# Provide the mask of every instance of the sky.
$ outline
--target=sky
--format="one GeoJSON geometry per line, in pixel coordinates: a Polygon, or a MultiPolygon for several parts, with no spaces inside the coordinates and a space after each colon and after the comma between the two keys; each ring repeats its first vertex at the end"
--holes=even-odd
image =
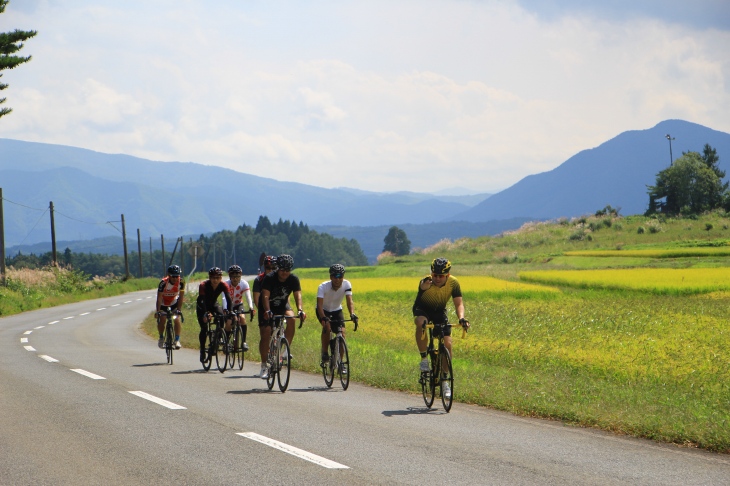
{"type": "Polygon", "coordinates": [[[20,52],[33,60],[3,74],[5,105],[14,111],[0,120],[0,137],[80,147],[106,153],[123,153],[153,160],[191,162],[220,166],[260,176],[330,188],[345,187],[382,192],[407,191],[457,194],[498,192],[529,175],[551,170],[581,150],[593,148],[625,131],[647,129],[666,119],[681,119],[730,133],[730,3],[726,0],[622,0],[597,2],[576,0],[400,0],[336,1],[222,0],[207,2],[188,0],[11,0],[0,19],[0,31],[38,30],[20,52]]]}

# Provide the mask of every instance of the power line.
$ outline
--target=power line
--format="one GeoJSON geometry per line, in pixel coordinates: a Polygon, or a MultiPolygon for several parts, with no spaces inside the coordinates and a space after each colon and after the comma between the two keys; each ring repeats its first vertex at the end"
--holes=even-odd
{"type": "Polygon", "coordinates": [[[32,232],[41,220],[48,210],[47,209],[43,211],[43,213],[38,220],[28,233],[23,239],[20,243],[19,245],[22,245],[24,242],[32,232]]]}
{"type": "Polygon", "coordinates": [[[4,197],[1,199],[4,201],[6,201],[12,204],[33,210],[40,211],[46,211],[47,209],[48,208],[44,209],[35,208],[28,206],[12,201],[4,197]]]}

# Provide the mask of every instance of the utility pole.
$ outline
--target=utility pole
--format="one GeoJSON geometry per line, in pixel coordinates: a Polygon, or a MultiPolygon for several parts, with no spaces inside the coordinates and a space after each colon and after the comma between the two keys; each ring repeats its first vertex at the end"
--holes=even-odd
{"type": "Polygon", "coordinates": [[[672,140],[675,140],[675,138],[671,137],[670,134],[666,134],[665,138],[667,138],[669,142],[670,154],[670,166],[673,165],[672,145],[672,140]]]}
{"type": "Polygon", "coordinates": [[[50,213],[51,232],[52,244],[52,264],[54,267],[58,265],[57,260],[57,255],[56,240],[55,231],[54,210],[54,206],[52,201],[50,201],[50,207],[49,205],[50,213]]]}
{"type": "Polygon", "coordinates": [[[161,249],[162,263],[163,268],[162,271],[162,276],[163,278],[166,274],[165,253],[164,240],[164,236],[165,235],[161,234],[161,239],[162,251],[161,249]]]}
{"type": "Polygon", "coordinates": [[[125,275],[126,275],[125,279],[127,280],[130,278],[129,265],[127,247],[126,231],[124,215],[122,213],[121,218],[122,227],[123,243],[124,254],[125,268],[125,275]]]}
{"type": "Polygon", "coordinates": [[[140,230],[138,227],[137,231],[138,243],[138,249],[139,271],[139,278],[142,278],[143,276],[142,258],[141,241],[140,230]]]}
{"type": "Polygon", "coordinates": [[[2,188],[0,188],[0,285],[7,286],[6,279],[6,258],[4,236],[4,222],[3,201],[2,188]]]}

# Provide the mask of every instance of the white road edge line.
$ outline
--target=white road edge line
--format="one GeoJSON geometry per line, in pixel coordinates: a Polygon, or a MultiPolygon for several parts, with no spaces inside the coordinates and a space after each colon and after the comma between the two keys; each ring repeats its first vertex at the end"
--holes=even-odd
{"type": "Polygon", "coordinates": [[[98,380],[102,380],[107,379],[103,377],[90,372],[82,369],[71,369],[71,371],[72,371],[85,376],[92,379],[98,380]]]}
{"type": "Polygon", "coordinates": [[[142,391],[129,391],[129,393],[158,404],[170,409],[177,410],[183,410],[187,408],[152,395],[142,391]]]}
{"type": "Polygon", "coordinates": [[[252,432],[248,432],[244,433],[238,433],[236,434],[264,444],[274,448],[311,462],[326,468],[335,469],[349,469],[349,467],[330,460],[287,444],[269,438],[252,432]]]}
{"type": "Polygon", "coordinates": [[[39,355],[39,359],[40,358],[52,363],[58,362],[58,360],[49,356],[45,355],[39,355]]]}
{"type": "Polygon", "coordinates": [[[29,345],[28,346],[24,346],[24,348],[28,351],[36,351],[36,349],[29,345]]]}

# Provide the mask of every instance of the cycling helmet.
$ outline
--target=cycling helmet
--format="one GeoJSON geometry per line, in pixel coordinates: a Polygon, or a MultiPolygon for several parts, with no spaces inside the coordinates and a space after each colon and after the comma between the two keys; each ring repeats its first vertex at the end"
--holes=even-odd
{"type": "Polygon", "coordinates": [[[208,271],[208,275],[211,276],[222,276],[222,270],[218,267],[213,267],[208,271]]]}
{"type": "Polygon", "coordinates": [[[181,267],[177,265],[172,265],[167,268],[167,274],[170,276],[180,276],[182,272],[181,267]]]}
{"type": "Polygon", "coordinates": [[[276,263],[279,269],[284,270],[292,270],[294,262],[293,257],[287,254],[281,254],[276,259],[276,263]]]}
{"type": "Polygon", "coordinates": [[[230,266],[227,273],[230,275],[235,274],[241,274],[241,276],[243,272],[241,267],[239,265],[235,264],[231,266],[230,266]]]}
{"type": "Polygon", "coordinates": [[[330,276],[333,276],[340,277],[344,276],[346,270],[345,269],[344,265],[340,264],[334,264],[330,267],[329,272],[330,276]]]}
{"type": "Polygon", "coordinates": [[[268,255],[270,256],[265,256],[264,260],[263,261],[264,266],[270,268],[276,268],[277,264],[277,258],[274,256],[268,255]]]}
{"type": "Polygon", "coordinates": [[[449,273],[451,268],[451,263],[448,259],[444,258],[437,258],[432,261],[431,268],[432,273],[439,275],[445,275],[449,273]]]}

